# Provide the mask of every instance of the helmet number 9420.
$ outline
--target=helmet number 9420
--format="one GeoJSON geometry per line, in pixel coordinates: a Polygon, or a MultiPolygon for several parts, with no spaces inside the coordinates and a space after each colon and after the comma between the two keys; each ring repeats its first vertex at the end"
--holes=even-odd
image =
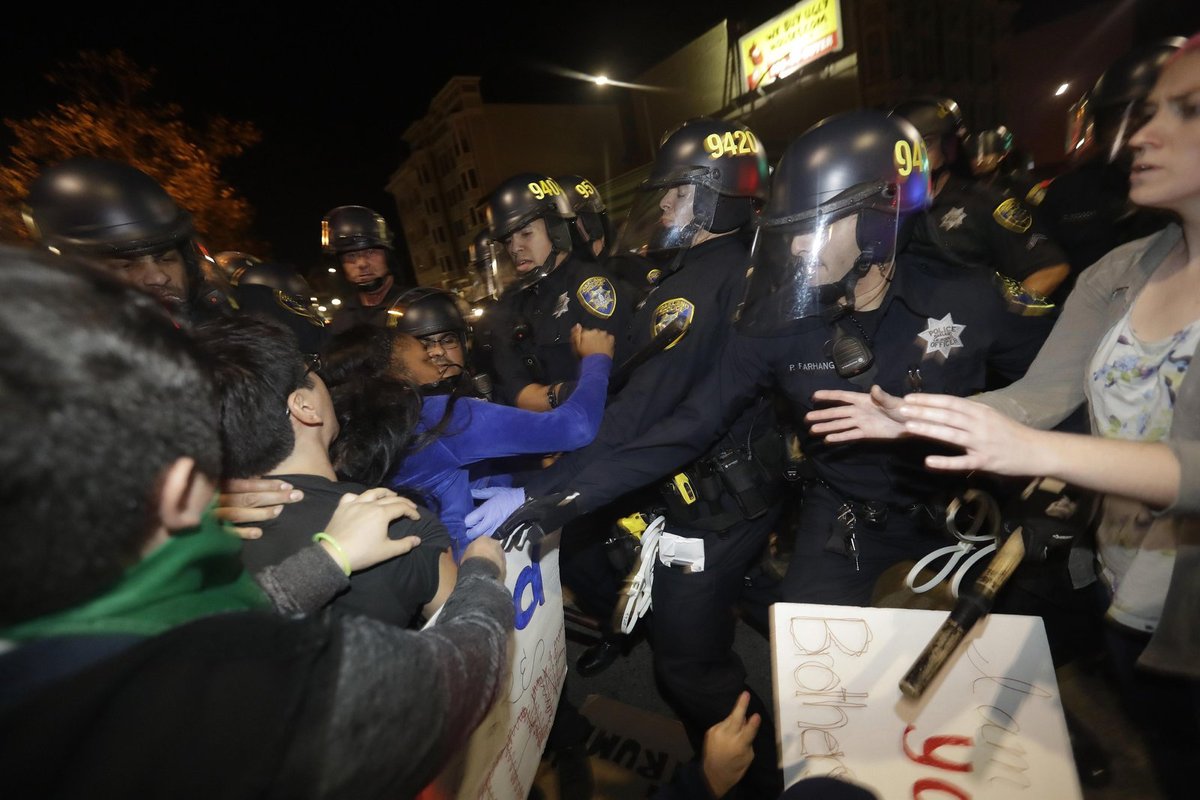
{"type": "Polygon", "coordinates": [[[913,143],[903,139],[895,142],[894,156],[899,175],[904,176],[910,175],[915,167],[927,172],[927,154],[924,143],[919,140],[913,143]]]}
{"type": "Polygon", "coordinates": [[[540,200],[548,196],[556,196],[564,194],[561,188],[553,179],[547,179],[527,184],[530,191],[534,196],[536,200],[540,200]]]}
{"type": "Polygon", "coordinates": [[[754,154],[759,153],[759,146],[753,134],[748,131],[735,130],[725,132],[724,134],[712,133],[705,138],[704,145],[711,158],[715,159],[727,156],[754,154]]]}

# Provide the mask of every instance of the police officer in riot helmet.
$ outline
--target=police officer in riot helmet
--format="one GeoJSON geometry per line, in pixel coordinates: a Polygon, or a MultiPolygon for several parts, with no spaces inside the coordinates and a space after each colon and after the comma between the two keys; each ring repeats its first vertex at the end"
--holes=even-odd
{"type": "Polygon", "coordinates": [[[403,290],[397,283],[397,270],[394,263],[392,235],[383,217],[369,208],[355,205],[334,207],[322,221],[322,252],[336,258],[344,277],[354,290],[354,294],[343,303],[331,325],[334,335],[357,324],[385,325],[387,310],[403,290]]]}
{"type": "Polygon", "coordinates": [[[690,248],[718,236],[738,232],[752,219],[755,203],[765,195],[765,160],[760,169],[761,149],[750,130],[741,128],[731,130],[714,120],[691,120],[665,136],[649,176],[640,188],[615,250],[619,253],[636,253],[654,261],[653,283],[679,268],[690,248]],[[742,160],[719,161],[731,155],[750,156],[742,160]]]}
{"type": "Polygon", "coordinates": [[[997,189],[1006,197],[1013,197],[1036,206],[1035,198],[1028,197],[1038,183],[1034,176],[1019,163],[1020,156],[1015,147],[1013,133],[1006,127],[1002,125],[995,128],[984,129],[968,136],[965,141],[965,147],[972,174],[977,181],[997,189]]]}
{"type": "MultiPolygon", "coordinates": [[[[863,392],[873,384],[897,386],[902,393],[928,387],[966,396],[983,388],[989,368],[1015,379],[1031,363],[1052,323],[1052,316],[1028,301],[1013,283],[981,270],[966,270],[906,252],[931,196],[923,139],[909,122],[879,111],[862,109],[826,119],[792,142],[774,172],[769,199],[760,214],[750,276],[732,335],[709,356],[701,377],[654,425],[595,458],[544,494],[526,488],[531,499],[496,531],[504,541],[537,528],[551,530],[642,485],[660,482],[724,441],[747,442],[728,422],[748,413],[771,386],[783,394],[796,420],[812,410],[814,389],[863,392]]],[[[794,552],[780,590],[785,601],[869,605],[876,579],[895,562],[925,554],[945,544],[924,510],[962,488],[924,471],[924,450],[825,445],[807,431],[797,431],[807,467],[794,471],[804,490],[794,552]]],[[[744,467],[727,459],[716,462],[743,504],[771,502],[753,491],[786,467],[754,455],[744,467]]],[[[654,631],[679,627],[695,635],[660,599],[660,579],[683,582],[666,567],[656,568],[653,587],[654,631]]],[[[722,551],[705,539],[704,575],[719,568],[722,551]]],[[[755,756],[770,761],[771,741],[755,756]]]]}
{"type": "Polygon", "coordinates": [[[557,179],[567,192],[576,215],[575,225],[591,257],[606,259],[607,264],[628,287],[635,299],[635,306],[653,287],[647,277],[655,266],[642,256],[626,253],[613,253],[614,231],[606,205],[598,189],[590,180],[578,175],[565,175],[557,179]]]}
{"type": "Polygon", "coordinates": [[[51,251],[75,256],[96,264],[120,276],[125,281],[154,295],[173,311],[192,317],[229,311],[228,299],[217,285],[216,276],[209,276],[196,241],[191,214],[179,207],[160,184],[144,172],[126,163],[91,157],[75,157],[44,170],[33,182],[21,212],[32,239],[51,251]]]}
{"type": "Polygon", "coordinates": [[[560,176],[556,179],[559,185],[565,190],[575,216],[574,224],[587,250],[595,258],[599,258],[605,253],[608,243],[612,241],[612,230],[607,208],[596,186],[589,180],[579,175],[571,174],[560,176]]]}
{"type": "MultiPolygon", "coordinates": [[[[658,271],[654,289],[633,316],[628,343],[637,366],[609,402],[599,434],[590,446],[564,455],[553,466],[530,477],[523,486],[534,508],[550,497],[562,500],[580,475],[595,476],[594,466],[622,447],[654,431],[711,372],[714,360],[733,333],[731,320],[743,293],[750,260],[746,234],[754,219],[756,207],[767,195],[768,167],[765,150],[751,130],[739,122],[698,117],[668,132],[635,199],[629,219],[619,235],[616,251],[649,257],[658,271]]],[[[650,628],[656,677],[697,748],[707,728],[724,717],[745,687],[745,667],[731,649],[736,605],[748,568],[760,558],[779,512],[773,496],[783,480],[758,466],[779,440],[771,401],[764,401],[733,413],[728,438],[705,441],[689,458],[666,464],[652,478],[677,475],[661,493],[654,487],[642,496],[615,492],[581,510],[608,523],[634,512],[665,513],[667,531],[685,544],[689,555],[667,566],[643,555],[653,572],[652,595],[654,623],[650,628]]],[[[754,743],[755,759],[741,786],[750,796],[775,798],[781,792],[771,724],[765,720],[754,743]]],[[[581,523],[573,516],[562,534],[565,549],[581,523]]],[[[760,699],[753,698],[753,712],[769,713],[760,699]]],[[[550,519],[543,527],[547,532],[561,525],[550,519]]],[[[625,462],[609,467],[623,473],[625,462]]]]}
{"type": "MultiPolygon", "coordinates": [[[[914,221],[930,203],[932,190],[918,140],[905,126],[868,114],[837,117],[823,121],[791,145],[775,172],[770,199],[760,218],[754,270],[738,315],[738,330],[747,335],[770,335],[816,319],[826,319],[836,332],[840,319],[878,310],[894,276],[896,254],[910,238],[914,221]],[[881,141],[893,144],[890,154],[881,141]]],[[[870,369],[873,359],[865,349],[863,359],[844,363],[836,346],[830,353],[835,370],[848,379],[870,369]]],[[[866,347],[868,337],[858,339],[866,347]]]]}
{"type": "Polygon", "coordinates": [[[294,333],[301,352],[307,354],[321,354],[328,340],[328,329],[322,317],[314,311],[312,303],[313,289],[306,279],[291,265],[274,261],[264,261],[254,256],[237,251],[226,251],[215,255],[215,260],[230,277],[231,294],[240,312],[283,325],[294,333]]]}
{"type": "Polygon", "coordinates": [[[1185,41],[1182,37],[1173,37],[1136,48],[1112,62],[1090,90],[1068,111],[1067,155],[1075,161],[1069,169],[1050,181],[1036,210],[1051,234],[1067,253],[1072,272],[1052,299],[1065,300],[1078,274],[1120,244],[1152,234],[1166,225],[1171,218],[1163,212],[1135,206],[1128,200],[1131,161],[1127,141],[1143,122],[1142,104],[1153,86],[1162,65],[1185,41]]]}
{"type": "Polygon", "coordinates": [[[967,130],[958,104],[950,98],[921,96],[899,103],[891,113],[910,122],[920,133],[928,156],[931,174],[933,202],[930,212],[914,232],[912,245],[915,251],[966,267],[998,272],[1022,284],[1030,291],[1047,297],[1069,273],[1065,256],[1041,227],[1029,209],[1017,198],[1004,196],[1001,191],[972,179],[965,143],[967,130]]]}
{"type": "Polygon", "coordinates": [[[512,284],[507,287],[494,310],[494,364],[498,395],[503,402],[530,410],[545,411],[556,407],[568,397],[577,377],[579,357],[572,351],[570,330],[575,324],[608,331],[619,337],[624,331],[630,299],[620,290],[615,276],[603,264],[582,258],[577,249],[583,246],[568,195],[559,183],[545,173],[520,173],[504,181],[491,195],[487,209],[490,238],[507,252],[516,274],[512,284]]]}

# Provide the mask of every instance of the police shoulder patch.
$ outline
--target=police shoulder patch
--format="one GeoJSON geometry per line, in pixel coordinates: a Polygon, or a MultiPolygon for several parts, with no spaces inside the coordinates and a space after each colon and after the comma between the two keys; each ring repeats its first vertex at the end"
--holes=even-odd
{"type": "Polygon", "coordinates": [[[647,284],[654,284],[658,282],[662,276],[662,271],[656,268],[654,268],[647,272],[645,277],[647,284]]]}
{"type": "Polygon", "coordinates": [[[1007,198],[993,212],[993,218],[1005,229],[1018,233],[1026,233],[1032,225],[1032,215],[1016,198],[1007,198]]]}
{"type": "Polygon", "coordinates": [[[615,288],[608,278],[601,276],[594,276],[586,279],[580,284],[577,290],[577,297],[586,310],[596,316],[605,319],[610,318],[615,311],[617,301],[615,288]]]}
{"type": "Polygon", "coordinates": [[[1017,281],[1007,276],[995,272],[995,281],[998,289],[1009,311],[1024,316],[1043,316],[1054,311],[1056,306],[1046,298],[1030,291],[1017,281]]]}
{"type": "Polygon", "coordinates": [[[312,310],[311,307],[304,305],[301,301],[294,297],[279,290],[274,291],[276,301],[282,308],[291,313],[301,317],[311,324],[320,328],[324,328],[324,322],[321,317],[312,310]]]}
{"type": "Polygon", "coordinates": [[[669,349],[677,344],[683,337],[694,320],[695,316],[695,305],[685,298],[673,298],[658,305],[651,317],[652,328],[651,333],[652,337],[656,335],[664,328],[678,318],[683,319],[684,329],[676,338],[667,345],[665,349],[669,349]]]}

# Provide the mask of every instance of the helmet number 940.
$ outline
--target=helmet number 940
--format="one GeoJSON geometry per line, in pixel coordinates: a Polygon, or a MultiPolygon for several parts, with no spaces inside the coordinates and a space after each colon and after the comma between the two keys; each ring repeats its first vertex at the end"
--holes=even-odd
{"type": "Polygon", "coordinates": [[[910,175],[915,167],[927,172],[927,154],[924,143],[919,140],[913,143],[903,139],[895,142],[894,156],[899,175],[904,176],[910,175]]]}
{"type": "Polygon", "coordinates": [[[563,194],[561,187],[553,179],[547,179],[527,184],[530,191],[534,196],[536,200],[540,200],[548,196],[557,196],[563,194]]]}
{"type": "Polygon", "coordinates": [[[596,188],[590,181],[586,179],[575,185],[574,188],[577,194],[584,198],[588,198],[599,193],[596,188]]]}
{"type": "Polygon", "coordinates": [[[759,153],[759,145],[751,132],[741,130],[725,131],[725,134],[712,133],[705,138],[704,145],[711,158],[715,159],[727,156],[754,154],[759,153]]]}

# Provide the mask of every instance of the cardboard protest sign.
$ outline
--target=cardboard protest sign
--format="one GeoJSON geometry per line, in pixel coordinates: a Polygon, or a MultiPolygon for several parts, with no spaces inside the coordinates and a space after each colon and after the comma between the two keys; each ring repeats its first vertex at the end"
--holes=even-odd
{"type": "Polygon", "coordinates": [[[422,797],[456,798],[466,800],[523,800],[529,796],[555,715],[566,674],[566,646],[557,543],[557,535],[543,540],[537,560],[530,559],[531,547],[507,553],[506,585],[513,595],[516,631],[510,638],[508,688],[485,718],[464,749],[422,797]]]}
{"type": "Polygon", "coordinates": [[[1081,798],[1049,647],[1040,618],[993,614],[975,626],[948,665],[919,700],[904,698],[897,684],[946,617],[944,611],[776,603],[771,616],[772,665],[777,731],[786,786],[809,776],[833,775],[867,786],[881,798],[918,799],[1081,798]]]}

